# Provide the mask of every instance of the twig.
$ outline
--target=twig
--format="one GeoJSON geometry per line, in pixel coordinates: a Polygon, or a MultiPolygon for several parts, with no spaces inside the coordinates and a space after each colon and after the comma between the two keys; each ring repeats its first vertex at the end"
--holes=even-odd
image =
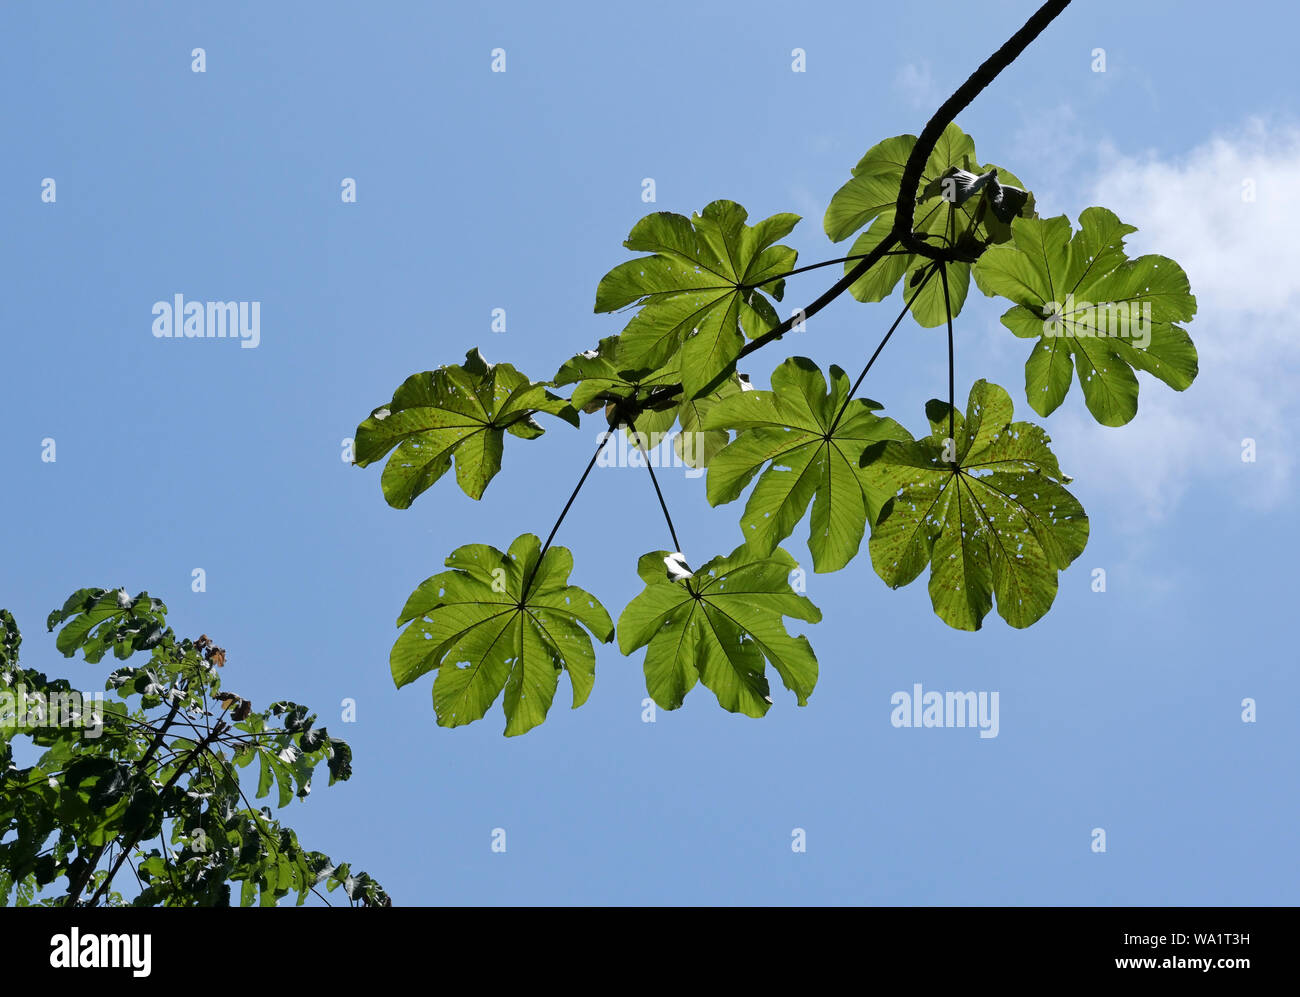
{"type": "Polygon", "coordinates": [[[633,422],[630,418],[627,425],[639,449],[645,458],[645,463],[648,470],[674,545],[674,550],[680,554],[682,550],[664,498],[651,464],[648,451],[641,441],[633,422]]]}
{"type": "Polygon", "coordinates": [[[903,319],[907,314],[913,303],[935,272],[935,267],[932,265],[927,268],[924,276],[910,298],[905,303],[903,308],[867,362],[848,395],[842,404],[828,431],[828,435],[833,433],[850,402],[855,396],[865,377],[903,319]]]}
{"type": "MultiPolygon", "coordinates": [[[[168,781],[159,791],[158,795],[161,800],[188,768],[191,762],[205,751],[209,742],[217,738],[225,727],[224,722],[219,721],[210,734],[197,744],[186,756],[168,781]]],[[[94,906],[107,889],[126,858],[139,839],[141,833],[137,832],[121,845],[122,850],[120,856],[110,868],[104,880],[88,902],[88,906],[94,906]]]]}
{"type": "Polygon", "coordinates": [[[580,491],[617,424],[617,408],[609,418],[609,427],[601,435],[597,446],[582,475],[565,504],[543,546],[536,562],[528,574],[520,591],[520,603],[525,601],[532,581],[544,557],[573,503],[580,491]]]}
{"type": "Polygon", "coordinates": [[[952,313],[946,269],[947,263],[940,260],[939,265],[942,282],[947,320],[948,370],[949,439],[954,449],[954,464],[956,459],[954,426],[955,414],[955,393],[954,389],[955,373],[955,356],[952,313]]]}

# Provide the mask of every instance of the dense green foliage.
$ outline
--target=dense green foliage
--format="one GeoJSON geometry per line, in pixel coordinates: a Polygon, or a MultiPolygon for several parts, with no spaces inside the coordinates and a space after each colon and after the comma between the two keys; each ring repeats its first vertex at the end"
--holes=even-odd
{"type": "Polygon", "coordinates": [[[888,494],[870,472],[860,469],[860,459],[868,444],[887,439],[910,439],[906,431],[892,420],[874,415],[880,404],[864,399],[851,399],[848,377],[839,367],[831,367],[831,390],[817,366],[804,357],[786,360],[771,376],[772,391],[749,391],[725,400],[712,410],[706,426],[737,431],[735,437],[708,465],[707,498],[714,505],[735,500],[762,466],[768,465],[750,495],[741,519],[746,542],[758,555],[769,556],[803,518],[812,501],[808,543],[816,572],[840,569],[856,555],[869,518],[873,522],[888,494]]]}
{"type": "Polygon", "coordinates": [[[0,609],[0,905],[45,905],[223,906],[232,903],[232,884],[239,884],[238,904],[271,906],[292,893],[300,905],[322,885],[329,892],[341,886],[352,904],[388,906],[389,896],[367,875],[301,846],[294,831],[273,817],[270,805],[254,807],[241,783],[240,769],[252,769],[257,800],[273,795],[277,809],[309,795],[317,768],[324,765],[331,785],[351,776],[351,750],[345,741],[331,736],[307,707],[283,700],[257,712],[250,701],[222,687],[226,652],[206,637],[179,640],[166,623],[166,605],[144,593],[131,598],[125,590],[81,589],[47,619],[59,652],[95,665],[110,653],[122,663],[141,655],[143,659],[113,669],[103,687],[116,698],[85,696],[71,682],[19,665],[20,631],[11,613],[0,609]],[[25,737],[42,752],[32,765],[15,762],[15,738],[25,737]],[[123,864],[129,866],[136,889],[128,900],[119,891],[123,864]],[[49,889],[63,879],[67,888],[49,889]]]}

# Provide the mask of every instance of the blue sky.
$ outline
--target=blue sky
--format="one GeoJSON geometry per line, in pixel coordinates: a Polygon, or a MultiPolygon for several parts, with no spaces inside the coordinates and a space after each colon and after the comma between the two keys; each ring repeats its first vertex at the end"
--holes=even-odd
{"type": "MultiPolygon", "coordinates": [[[[25,628],[24,660],[98,689],[104,668],[58,659],[42,620],[78,586],[120,586],[165,598],[178,633],[213,635],[229,652],[226,681],[258,704],[285,697],[309,704],[355,748],[355,777],[283,812],[307,844],[371,872],[401,904],[1276,904],[1297,902],[1294,592],[1287,563],[1300,539],[1288,499],[1297,481],[1291,434],[1300,395],[1297,103],[1290,47],[1300,23],[1291,5],[1266,4],[1233,18],[1211,3],[1077,3],[958,120],[985,160],[1013,169],[1049,216],[1103,203],[1139,229],[1129,247],[1178,259],[1197,293],[1201,378],[1182,395],[1143,375],[1139,417],[1121,430],[1093,423],[1076,388],[1048,420],[1031,416],[1022,387],[1026,345],[999,325],[1000,303],[973,293],[957,323],[957,396],[982,376],[1009,388],[1020,416],[1044,423],[1091,519],[1091,538],[1044,621],[1016,632],[992,614],[978,634],[952,632],[933,615],[923,582],[890,592],[862,556],[841,572],[806,578],[825,620],[806,629],[821,662],[818,689],[802,710],[782,688],[762,721],[726,714],[702,686],[677,711],[643,724],[641,658],[601,647],[590,701],[571,712],[564,682],[544,726],[507,741],[499,706],[466,729],[435,726],[428,679],[396,691],[386,663],[403,599],[456,545],[547,533],[593,446],[599,426],[557,423],[536,443],[507,438],[505,469],[476,504],[445,480],[403,512],[384,505],[378,470],[348,467],[341,444],[409,373],[460,361],[471,346],[541,379],[621,324],[591,311],[597,279],[629,256],[621,240],[647,210],[691,212],[725,196],[760,217],[787,210],[805,216],[788,240],[805,264],[843,254],[823,236],[821,213],[862,153],[881,138],[919,130],[939,102],[1029,16],[1031,2],[976,5],[702,3],[531,5],[6,4],[1,13],[4,158],[0,156],[5,540],[0,599],[25,628]],[[152,305],[173,296],[261,302],[261,345],[153,338],[152,305]],[[998,691],[1001,731],[894,729],[889,697],[913,688],[998,691]],[[356,178],[357,203],[341,203],[342,178],[356,178]],[[1241,722],[1245,697],[1258,701],[1258,723],[1241,722]],[[492,309],[506,308],[507,332],[490,331],[492,309]],[[345,698],[357,703],[356,723],[337,720],[345,698]],[[1092,592],[1092,569],[1107,570],[1107,592],[1092,592]],[[206,73],[191,72],[193,48],[206,49],[206,73]],[[806,73],[791,72],[792,49],[806,50],[806,73]],[[44,177],[57,181],[56,203],[41,202],[44,177]],[[489,71],[496,47],[506,49],[506,73],[489,71]],[[56,440],[57,462],[42,462],[42,439],[56,440]],[[207,591],[191,592],[192,569],[206,571],[207,591]],[[792,829],[806,831],[807,852],[791,851],[792,829]]],[[[574,551],[574,582],[597,594],[615,616],[640,588],[635,558],[669,543],[643,470],[596,470],[556,541],[574,551]]],[[[757,384],[788,354],[858,370],[899,307],[845,298],[749,362],[757,384]]],[[[924,428],[923,402],[947,389],[943,335],[906,322],[862,389],[915,432],[924,428]]],[[[738,544],[740,504],[709,509],[702,480],[669,470],[660,475],[688,559],[697,564],[738,544]]],[[[785,309],[813,299],[831,280],[825,270],[789,281],[785,309]]],[[[785,546],[806,564],[806,522],[785,546]]]]}

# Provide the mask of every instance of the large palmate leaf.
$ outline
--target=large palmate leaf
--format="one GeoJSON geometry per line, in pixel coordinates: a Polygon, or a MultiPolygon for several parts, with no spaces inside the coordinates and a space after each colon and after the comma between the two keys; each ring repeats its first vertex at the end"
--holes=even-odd
{"type": "MultiPolygon", "coordinates": [[[[635,402],[641,404],[681,382],[680,357],[676,355],[658,369],[621,369],[618,364],[619,336],[603,338],[596,349],[574,356],[562,366],[552,382],[555,387],[575,383],[570,400],[574,407],[588,413],[604,408],[606,417],[614,417],[616,406],[635,402]]],[[[633,422],[637,436],[646,447],[653,448],[680,422],[681,432],[673,437],[674,449],[685,464],[697,468],[706,466],[713,455],[728,442],[729,434],[724,431],[703,430],[703,417],[719,400],[743,390],[739,376],[734,373],[709,392],[693,398],[684,398],[680,390],[636,415],[633,422]]],[[[631,434],[634,429],[624,423],[625,431],[631,434]]]]}
{"type": "Polygon", "coordinates": [[[1056,595],[1058,574],[1082,552],[1089,532],[1085,511],[1063,485],[1071,479],[1061,473],[1043,429],[1027,422],[1013,422],[1012,401],[1002,388],[981,380],[972,387],[965,418],[937,400],[927,404],[933,434],[911,443],[887,442],[866,449],[862,459],[867,471],[897,490],[874,524],[869,547],[876,573],[893,588],[910,583],[930,564],[929,591],[936,614],[953,628],[976,631],[996,598],[998,612],[1012,627],[1025,628],[1046,614],[1056,595]],[[946,450],[951,413],[954,434],[946,450]]]}
{"type": "MultiPolygon", "coordinates": [[[[657,390],[665,389],[680,382],[679,356],[670,357],[661,367],[625,367],[620,364],[619,336],[610,336],[601,340],[596,349],[579,354],[564,363],[551,382],[554,387],[575,384],[569,400],[575,409],[588,413],[620,403],[634,401],[641,402],[657,390]]],[[[680,402],[680,393],[662,406],[667,411],[673,411],[680,402]]]]}
{"type": "MultiPolygon", "coordinates": [[[[938,140],[923,170],[912,229],[937,247],[958,247],[974,256],[986,246],[1010,239],[1009,219],[1018,215],[1033,215],[1033,200],[1013,173],[991,165],[977,166],[973,140],[951,122],[938,140]]],[[[825,231],[837,243],[865,227],[851,248],[849,256],[866,255],[888,236],[894,225],[897,200],[905,163],[917,140],[913,135],[891,137],[871,148],[853,170],[853,177],[834,195],[825,215],[825,231]]],[[[850,291],[860,301],[880,301],[888,297],[906,274],[914,281],[931,260],[917,255],[904,253],[884,258],[851,286],[850,291]]],[[[947,321],[942,283],[931,279],[910,306],[915,320],[924,327],[935,327],[947,321]]],[[[968,291],[970,264],[957,262],[948,265],[949,295],[954,316],[960,312],[968,291]]],[[[845,264],[846,273],[854,267],[856,259],[845,264]]]]}
{"type": "MultiPolygon", "coordinates": [[[[575,385],[570,398],[571,404],[580,411],[591,414],[603,408],[606,418],[615,418],[617,406],[633,403],[643,407],[651,397],[664,396],[665,390],[680,383],[679,358],[675,355],[659,368],[627,368],[620,365],[619,336],[603,338],[596,348],[574,356],[561,367],[552,381],[553,386],[575,385]]],[[[668,432],[677,420],[677,410],[681,403],[681,394],[679,390],[641,411],[635,420],[637,433],[654,435],[668,432]]],[[[630,434],[632,430],[624,425],[624,431],[630,434]]]]}
{"type": "Polygon", "coordinates": [[[132,597],[123,589],[84,588],[72,594],[61,609],[50,613],[47,619],[47,628],[51,633],[59,624],[64,624],[56,639],[56,649],[70,658],[80,649],[86,661],[96,664],[110,649],[118,660],[127,658],[136,651],[151,649],[168,635],[165,618],[167,608],[162,601],[150,597],[144,592],[132,597]]]}
{"type": "Polygon", "coordinates": [[[763,716],[772,702],[764,662],[770,662],[801,705],[805,705],[817,679],[817,660],[805,636],[790,636],[782,619],[787,616],[818,623],[822,614],[807,598],[792,591],[788,575],[798,565],[783,549],[762,558],[743,545],[726,557],[718,555],[693,574],[681,567],[680,555],[673,559],[673,568],[666,569],[669,552],[657,551],[639,559],[638,573],[647,586],[624,610],[618,622],[619,647],[625,655],[648,644],[644,667],[649,694],[662,709],[676,709],[698,680],[715,693],[722,708],[754,717],[763,716]]]}
{"type": "Polygon", "coordinates": [[[725,430],[704,429],[705,416],[720,400],[747,389],[747,384],[734,372],[707,392],[691,398],[684,398],[680,388],[665,396],[665,389],[681,384],[679,357],[673,357],[664,366],[654,370],[625,370],[617,368],[618,337],[608,337],[594,350],[575,356],[561,368],[553,382],[556,387],[576,382],[570,401],[584,412],[595,412],[603,407],[606,418],[619,417],[618,407],[635,402],[640,410],[632,419],[629,414],[618,418],[629,437],[634,435],[641,446],[652,450],[671,434],[675,452],[685,465],[696,468],[706,467],[713,456],[726,445],[730,437],[725,430]],[[680,432],[672,433],[674,426],[680,426],[680,432]]]}
{"type": "Polygon", "coordinates": [[[988,249],[975,266],[975,282],[986,295],[1001,295],[1016,303],[1001,320],[1016,336],[1039,339],[1026,362],[1026,390],[1029,402],[1040,415],[1050,415],[1066,397],[1076,370],[1088,409],[1103,425],[1118,426],[1129,422],[1137,412],[1139,388],[1135,370],[1147,371],[1178,391],[1190,386],[1198,371],[1197,352],[1188,334],[1174,323],[1191,320],[1197,308],[1184,272],[1173,260],[1152,254],[1129,260],[1124,251],[1123,237],[1136,230],[1102,207],[1090,207],[1080,214],[1080,229],[1072,236],[1067,217],[1015,220],[1011,244],[988,249]]]}
{"type": "Polygon", "coordinates": [[[585,701],[594,683],[595,654],[587,630],[606,643],[615,636],[611,618],[593,595],[567,583],[573,560],[567,548],[550,547],[542,557],[538,537],[527,533],[514,540],[507,554],[484,544],[468,544],[455,550],[444,562],[452,570],[429,577],[411,594],[397,621],[399,626],[410,623],[393,646],[389,663],[398,688],[437,668],[432,700],[440,726],[465,725],[482,717],[504,688],[505,735],[522,734],[543,721],[552,703],[561,669],[569,672],[575,709],[585,701]]]}
{"type": "Polygon", "coordinates": [[[765,464],[770,464],[751,493],[741,520],[746,542],[759,556],[770,554],[781,540],[789,535],[812,503],[809,543],[815,572],[835,571],[845,565],[857,554],[868,520],[873,520],[889,494],[875,479],[863,473],[858,465],[865,446],[884,439],[910,440],[910,435],[893,420],[874,415],[879,404],[862,398],[847,402],[851,386],[845,371],[832,365],[829,392],[821,370],[809,358],[789,358],[772,373],[772,390],[741,392],[713,406],[704,425],[711,429],[739,429],[738,435],[709,464],[707,495],[712,505],[733,501],[765,464]]]}
{"type": "Polygon", "coordinates": [[[537,412],[547,412],[577,426],[580,418],[570,403],[548,391],[545,384],[532,382],[508,363],[488,364],[474,348],[463,365],[450,365],[410,376],[396,391],[391,402],[375,410],[357,429],[355,440],[355,464],[363,467],[379,460],[396,448],[382,472],[381,482],[386,501],[395,508],[406,508],[450,468],[454,454],[457,481],[467,495],[477,500],[500,468],[505,431],[525,439],[535,439],[545,431],[532,417],[537,412]]]}
{"type": "Polygon", "coordinates": [[[677,413],[681,431],[674,437],[674,449],[686,465],[698,469],[707,468],[715,456],[728,445],[732,435],[725,429],[712,427],[710,421],[712,414],[723,401],[753,390],[734,373],[718,387],[705,394],[690,399],[682,403],[677,413]]]}
{"type": "Polygon", "coordinates": [[[774,243],[792,230],[800,217],[789,213],[775,215],[752,226],[746,224],[747,211],[735,202],[717,199],[691,218],[664,211],[646,216],[635,225],[624,245],[631,250],[655,254],[620,264],[602,278],[597,288],[595,312],[610,312],[638,302],[642,307],[619,336],[619,368],[654,370],[667,364],[680,351],[681,377],[687,399],[701,393],[738,356],[746,335],[753,339],[779,324],[779,319],[765,292],[778,301],[783,297],[784,281],[769,279],[793,269],[797,251],[774,243]]]}

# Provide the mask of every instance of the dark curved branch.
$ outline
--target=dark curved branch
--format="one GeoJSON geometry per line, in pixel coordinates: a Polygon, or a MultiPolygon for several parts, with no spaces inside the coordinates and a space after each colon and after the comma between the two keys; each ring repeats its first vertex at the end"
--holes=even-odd
{"type": "MultiPolygon", "coordinates": [[[[198,743],[187,754],[167,782],[158,790],[158,799],[163,799],[168,791],[177,783],[189,767],[225,729],[224,721],[219,721],[210,734],[198,743]]],[[[120,845],[121,851],[118,857],[108,870],[105,878],[88,902],[88,906],[95,906],[103,895],[108,891],[118,871],[140,839],[140,832],[136,831],[128,836],[120,845]]]]}
{"type": "Polygon", "coordinates": [[[1016,59],[1069,4],[1070,0],[1049,0],[1002,46],[973,73],[939,108],[923,129],[905,165],[897,201],[893,234],[902,245],[913,253],[937,260],[957,260],[962,258],[952,250],[937,248],[926,243],[912,231],[917,190],[925,164],[946,127],[1008,66],[1016,59]]]}
{"type": "MultiPolygon", "coordinates": [[[[735,359],[706,386],[702,394],[710,393],[733,375],[738,361],[784,335],[799,322],[813,316],[833,301],[899,245],[913,253],[935,260],[955,260],[961,258],[953,250],[936,248],[921,241],[912,231],[916,194],[924,166],[940,135],[962,110],[1028,47],[1069,4],[1071,0],[1048,0],[1017,32],[974,72],[958,90],[942,104],[923,129],[906,163],[901,181],[893,230],[838,281],[808,305],[766,333],[745,344],[735,359]]],[[[544,555],[591,471],[610,433],[648,409],[681,393],[682,384],[657,389],[639,401],[634,397],[615,404],[608,414],[608,427],[541,550],[544,555]]],[[[532,573],[525,581],[523,592],[525,598],[532,579],[532,573]]]]}
{"type": "MultiPolygon", "coordinates": [[[[107,849],[114,839],[110,839],[85,857],[85,865],[75,878],[70,879],[68,892],[63,905],[71,907],[76,906],[82,893],[107,849]]],[[[181,697],[174,696],[170,711],[157,730],[143,757],[135,764],[139,772],[147,772],[148,766],[162,745],[164,737],[174,722],[181,705],[181,697]]],[[[113,870],[114,875],[121,862],[120,858],[113,870]]],[[[105,881],[105,886],[111,882],[112,874],[105,881]]]]}
{"type": "MultiPolygon", "coordinates": [[[[961,258],[955,250],[937,248],[922,241],[912,232],[916,194],[925,164],[944,130],[962,110],[1028,47],[1069,4],[1071,0],[1049,0],[942,104],[923,129],[907,161],[901,182],[893,231],[839,280],[811,303],[768,332],[745,344],[735,360],[706,387],[704,393],[715,390],[734,372],[736,362],[782,336],[796,324],[816,314],[838,297],[897,246],[901,245],[912,252],[935,260],[961,258]]],[[[661,401],[680,391],[680,385],[654,392],[650,398],[661,401]]]]}

